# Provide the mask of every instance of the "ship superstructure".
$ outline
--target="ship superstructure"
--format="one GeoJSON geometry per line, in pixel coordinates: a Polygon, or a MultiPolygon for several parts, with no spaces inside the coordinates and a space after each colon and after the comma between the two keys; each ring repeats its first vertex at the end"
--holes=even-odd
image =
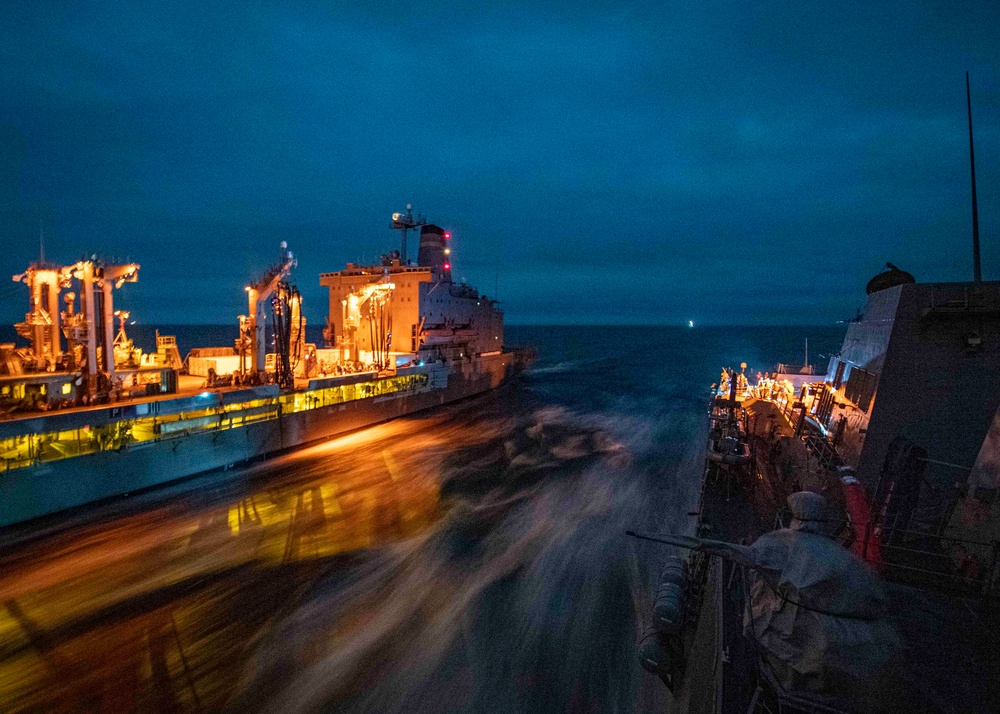
{"type": "Polygon", "coordinates": [[[672,688],[675,712],[793,712],[998,711],[995,674],[1000,668],[994,633],[1000,588],[1000,282],[982,281],[973,184],[973,282],[922,284],[891,263],[868,283],[865,308],[849,326],[841,349],[831,357],[825,376],[779,369],[749,377],[744,368],[725,370],[710,403],[706,462],[693,529],[685,534],[632,534],[689,549],[691,558],[667,558],[649,628],[640,645],[640,662],[672,688]]]}
{"type": "Polygon", "coordinates": [[[860,555],[877,549],[880,567],[902,578],[949,583],[960,590],[999,596],[997,541],[1000,537],[996,469],[1000,428],[1000,282],[917,284],[909,274],[893,267],[870,280],[864,314],[849,325],[842,347],[830,360],[827,374],[801,379],[796,387],[781,374],[755,383],[748,379],[734,393],[737,411],[744,413],[749,435],[780,445],[759,457],[770,483],[789,468],[796,473],[795,485],[824,493],[848,520],[860,555]],[[850,512],[859,494],[864,494],[865,515],[850,512]]]}
{"type": "Polygon", "coordinates": [[[342,271],[321,274],[319,283],[329,289],[330,311],[327,339],[335,351],[330,357],[336,365],[353,364],[366,360],[385,366],[415,362],[462,359],[501,351],[503,343],[503,314],[496,302],[466,284],[452,282],[451,233],[436,225],[424,224],[420,228],[420,243],[417,263],[402,260],[399,251],[385,255],[379,265],[361,266],[350,264],[342,271]]]}
{"type": "MultiPolygon", "coordinates": [[[[1000,537],[1000,530],[985,534],[974,522],[996,502],[997,480],[980,478],[995,449],[991,428],[995,430],[1000,406],[1000,282],[917,284],[892,270],[873,279],[862,319],[849,325],[843,348],[832,358],[825,379],[806,394],[801,410],[821,428],[842,461],[875,498],[882,515],[898,528],[948,527],[951,536],[988,535],[987,542],[1000,537]]],[[[967,554],[966,560],[976,559],[983,568],[995,567],[996,553],[967,554]]]]}
{"type": "Polygon", "coordinates": [[[850,326],[825,375],[766,373],[756,381],[737,369],[728,370],[712,395],[705,469],[693,537],[650,537],[694,550],[690,559],[667,559],[650,626],[640,646],[640,661],[673,689],[675,712],[792,712],[989,711],[998,704],[988,682],[999,663],[990,633],[1000,594],[1000,282],[917,284],[909,274],[893,267],[871,280],[864,314],[850,326]],[[795,503],[814,496],[820,504],[804,520],[795,503]],[[946,661],[935,663],[926,652],[941,652],[946,661]],[[849,609],[867,598],[865,609],[849,609]],[[872,590],[862,597],[859,582],[872,590]]]}

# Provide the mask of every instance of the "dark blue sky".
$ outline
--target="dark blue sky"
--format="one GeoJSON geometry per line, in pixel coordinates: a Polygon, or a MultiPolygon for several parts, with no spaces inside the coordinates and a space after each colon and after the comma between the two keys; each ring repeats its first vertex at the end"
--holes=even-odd
{"type": "MultiPolygon", "coordinates": [[[[306,296],[309,321],[322,324],[327,303],[317,275],[396,246],[387,218],[409,202],[454,233],[455,272],[491,295],[497,281],[510,323],[822,323],[853,315],[867,279],[889,259],[924,280],[968,279],[972,272],[964,71],[971,70],[985,278],[1000,278],[1000,2],[849,2],[465,3],[232,3],[72,3],[5,0],[0,7],[0,274],[9,276],[37,257],[39,220],[45,229],[47,258],[67,263],[92,252],[140,262],[140,283],[122,288],[117,303],[145,323],[233,321],[245,309],[242,286],[275,256],[278,241],[287,240],[300,261],[295,280],[306,296]]],[[[20,320],[26,308],[26,288],[0,284],[0,320],[20,320]]]]}

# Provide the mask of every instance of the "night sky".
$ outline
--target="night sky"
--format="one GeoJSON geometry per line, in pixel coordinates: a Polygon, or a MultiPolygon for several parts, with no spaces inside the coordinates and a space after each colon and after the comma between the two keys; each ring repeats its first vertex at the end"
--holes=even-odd
{"type": "MultiPolygon", "coordinates": [[[[327,302],[317,276],[398,246],[388,218],[408,203],[454,233],[454,273],[504,302],[508,323],[826,323],[854,315],[868,278],[890,260],[924,280],[971,280],[971,218],[964,72],[971,71],[985,279],[1000,278],[1000,3],[776,2],[530,3],[231,3],[74,3],[3,0],[0,7],[0,270],[6,281],[38,256],[39,225],[44,230],[46,258],[67,264],[91,252],[141,263],[140,283],[123,287],[115,303],[144,323],[229,323],[245,310],[243,286],[277,257],[277,243],[285,239],[300,259],[295,281],[304,293],[310,323],[322,324],[327,302]]],[[[24,319],[26,287],[0,282],[0,321],[24,319]]]]}

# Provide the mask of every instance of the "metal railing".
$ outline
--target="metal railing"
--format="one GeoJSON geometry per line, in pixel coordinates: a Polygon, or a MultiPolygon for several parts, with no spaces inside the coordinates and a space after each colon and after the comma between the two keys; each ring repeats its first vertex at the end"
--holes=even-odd
{"type": "Polygon", "coordinates": [[[1000,541],[984,542],[944,534],[890,527],[874,521],[868,524],[862,536],[861,555],[879,569],[886,578],[909,585],[962,595],[993,599],[1000,596],[1000,541]],[[873,557],[876,542],[880,557],[873,557]]]}
{"type": "Polygon", "coordinates": [[[997,300],[997,293],[992,290],[987,290],[980,287],[971,287],[967,284],[957,285],[943,285],[935,284],[930,286],[929,305],[923,309],[925,313],[939,313],[988,310],[995,311],[999,306],[997,300]]]}
{"type": "Polygon", "coordinates": [[[764,658],[763,647],[756,637],[748,633],[743,625],[743,614],[750,606],[750,575],[745,566],[732,562],[723,562],[716,565],[714,588],[721,588],[716,614],[719,630],[719,642],[726,666],[721,675],[718,711],[744,711],[748,714],[851,714],[847,710],[785,688],[776,680],[764,658]]]}
{"type": "Polygon", "coordinates": [[[255,422],[274,420],[286,415],[332,406],[374,397],[397,396],[428,388],[428,374],[415,374],[286,394],[228,407],[214,407],[171,415],[128,418],[95,427],[88,426],[42,433],[29,433],[0,440],[0,473],[105,451],[121,451],[140,444],[183,438],[193,433],[205,433],[241,428],[255,422]]]}
{"type": "Polygon", "coordinates": [[[826,438],[816,433],[807,433],[805,436],[805,442],[808,449],[817,459],[820,465],[824,468],[832,470],[843,464],[843,462],[832,443],[826,438]]]}

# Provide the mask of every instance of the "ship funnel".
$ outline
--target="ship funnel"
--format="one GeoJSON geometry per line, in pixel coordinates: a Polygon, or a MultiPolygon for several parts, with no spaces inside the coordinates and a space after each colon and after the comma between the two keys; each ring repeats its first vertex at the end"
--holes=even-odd
{"type": "Polygon", "coordinates": [[[430,267],[433,271],[450,279],[450,263],[445,256],[447,233],[439,226],[429,224],[421,227],[420,241],[418,257],[418,265],[422,267],[430,267]]]}

